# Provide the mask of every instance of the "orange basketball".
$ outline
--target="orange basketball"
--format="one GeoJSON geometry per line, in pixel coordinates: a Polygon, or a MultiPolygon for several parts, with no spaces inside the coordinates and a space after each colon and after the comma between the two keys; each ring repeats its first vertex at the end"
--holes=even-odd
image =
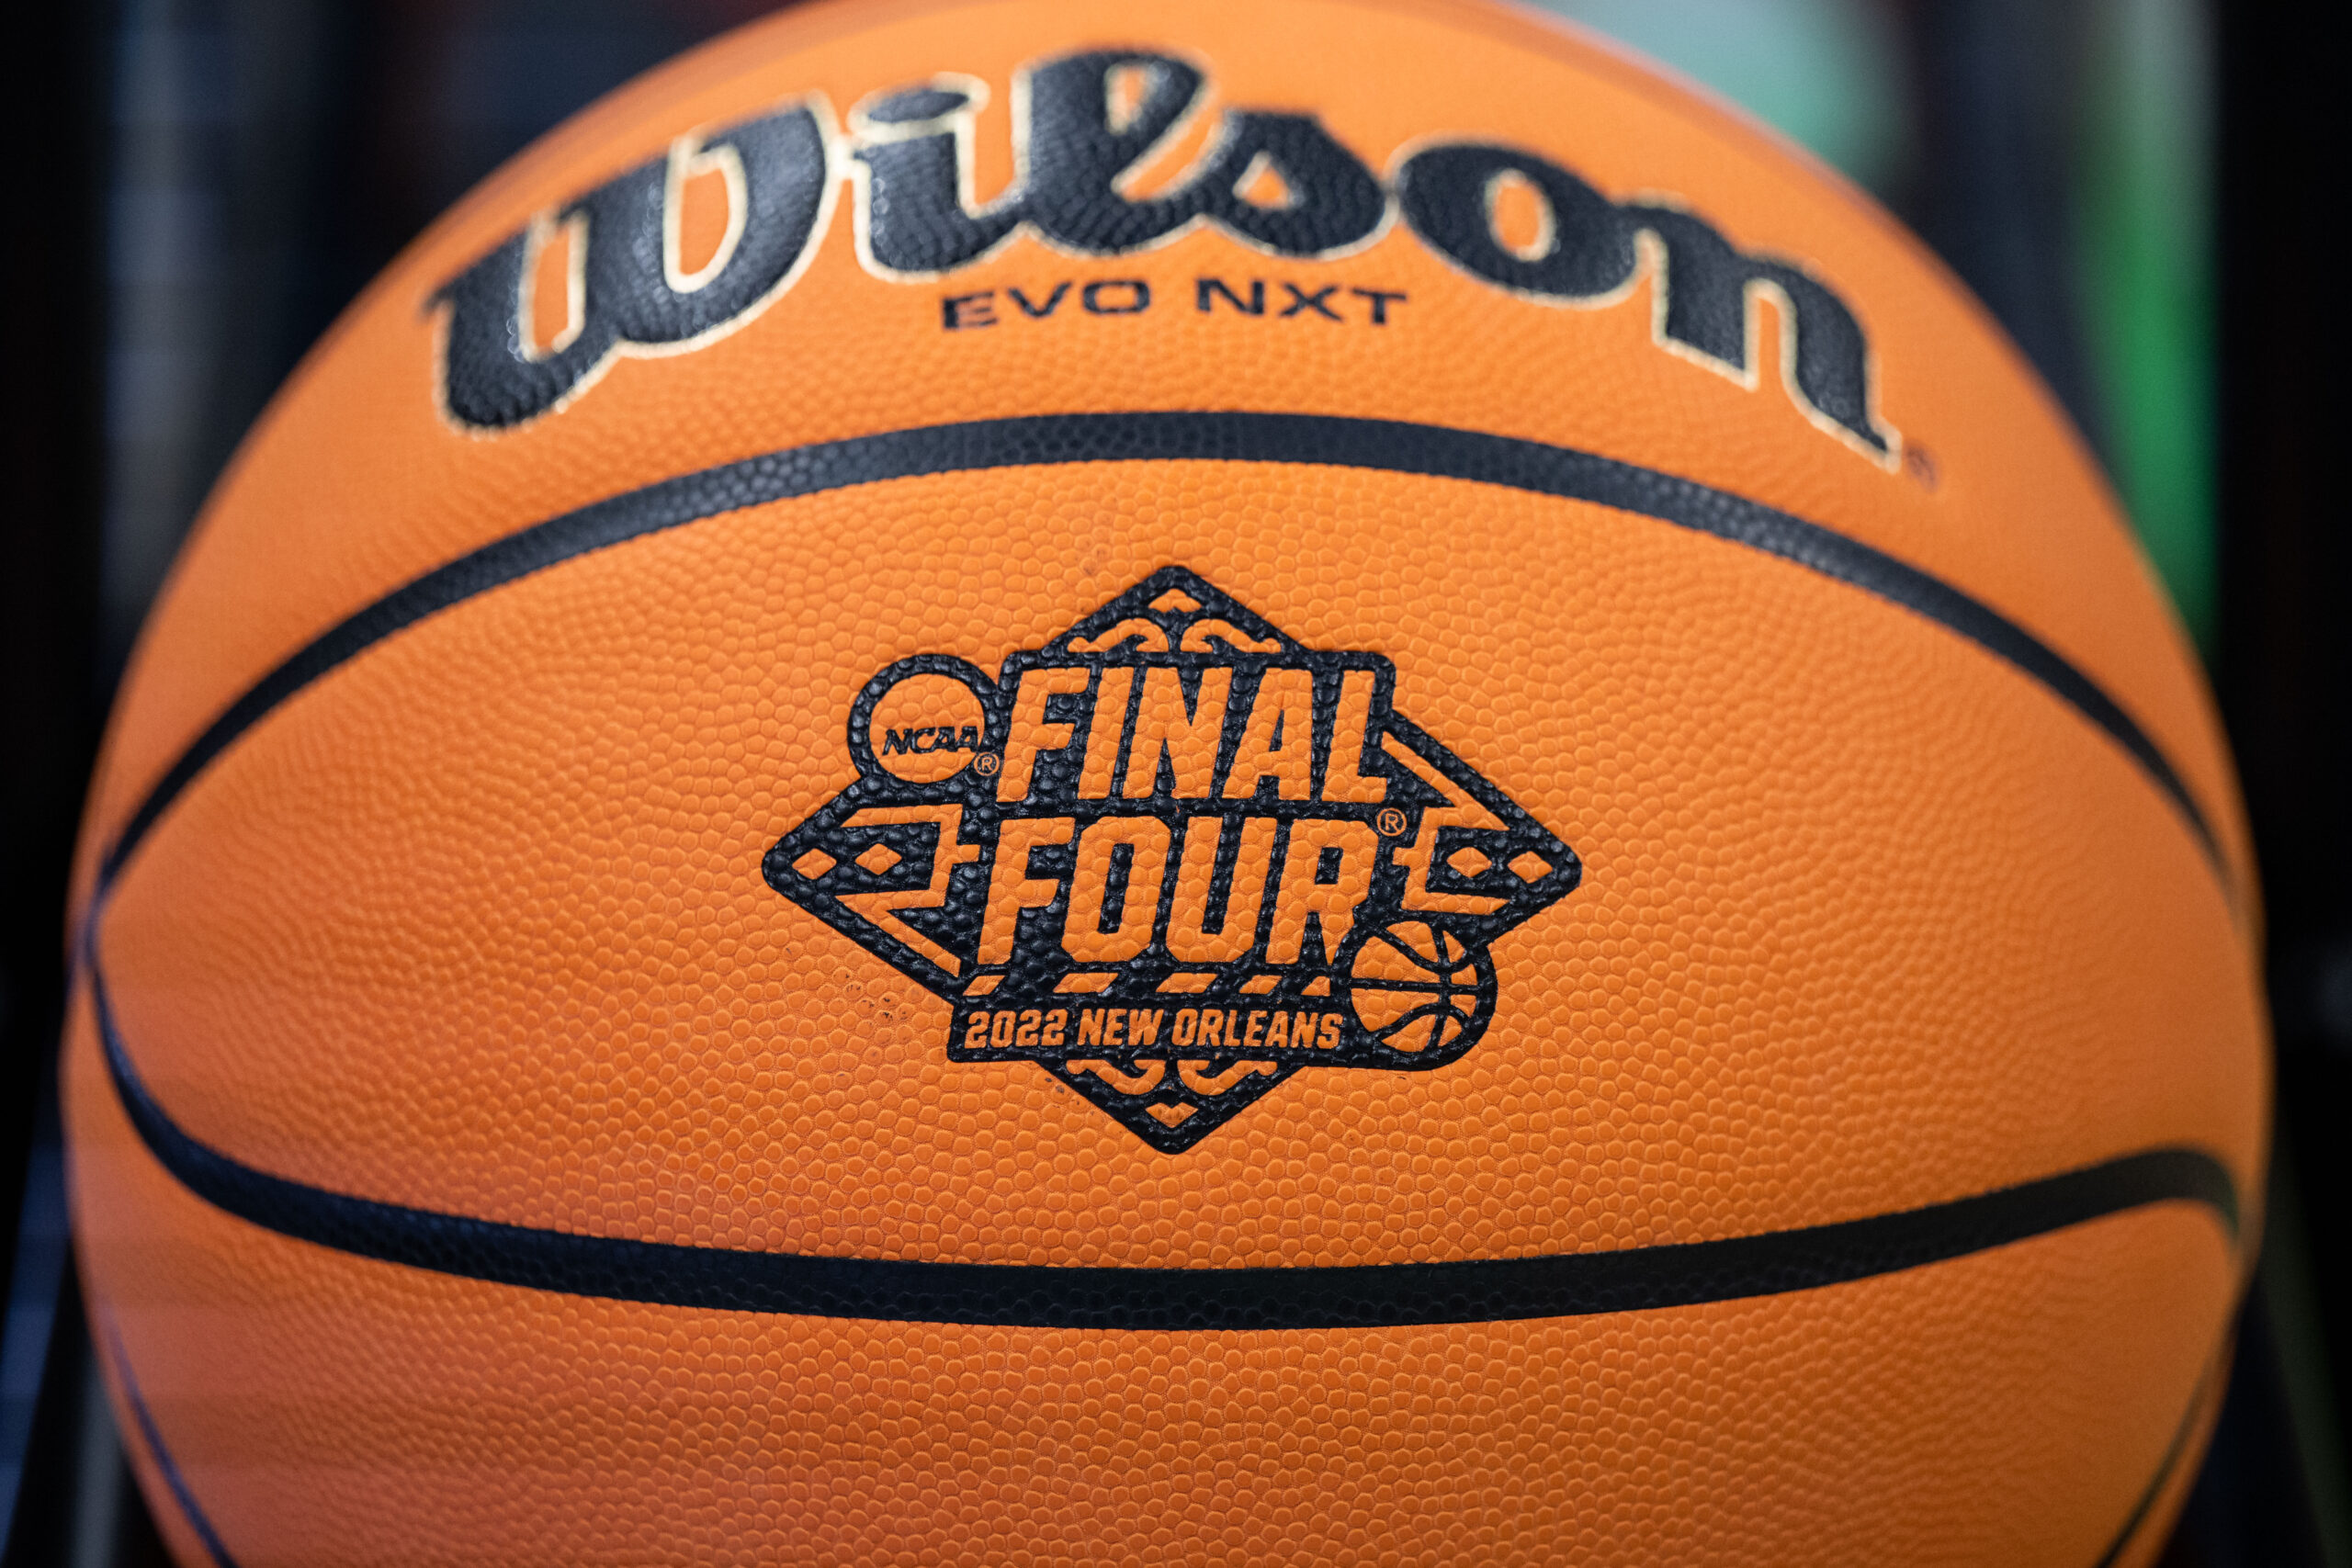
{"type": "Polygon", "coordinates": [[[183,1562],[2108,1564],[2148,1562],[2197,1464],[2254,1244],[2267,1122],[2256,888],[2228,761],[2198,671],[2092,462],[2017,354],[1912,238],[1777,138],[1604,46],[1512,12],[1435,0],[886,0],[803,9],[688,56],[579,116],[479,189],[379,279],[288,384],[220,484],[141,645],[88,812],[67,1066],[74,1191],[94,1328],[140,1475],[183,1562]]]}

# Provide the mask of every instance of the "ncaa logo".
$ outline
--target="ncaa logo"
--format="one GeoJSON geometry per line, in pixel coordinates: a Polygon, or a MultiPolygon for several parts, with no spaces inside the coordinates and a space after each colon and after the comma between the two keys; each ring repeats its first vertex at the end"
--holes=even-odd
{"type": "Polygon", "coordinates": [[[1456,1060],[1479,1041],[1498,1003],[1494,941],[1577,888],[1582,869],[1572,849],[1391,705],[1395,667],[1378,653],[1309,649],[1190,571],[1167,568],[1039,648],[1011,654],[996,678],[954,657],[919,654],[880,671],[851,706],[846,744],[860,777],[775,845],[763,868],[771,887],[953,1004],[945,1046],[951,1061],[1032,1060],[1158,1150],[1183,1151],[1296,1072],[1317,1068],[1426,1072],[1456,1060]]]}

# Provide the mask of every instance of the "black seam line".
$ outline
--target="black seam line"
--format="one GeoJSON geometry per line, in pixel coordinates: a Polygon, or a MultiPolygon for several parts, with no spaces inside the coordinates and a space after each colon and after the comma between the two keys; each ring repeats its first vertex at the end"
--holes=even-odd
{"type": "Polygon", "coordinates": [[[674,478],[570,512],[503,538],[420,576],[317,637],[239,696],[169,768],[133,814],[102,866],[110,881],[156,821],[198,773],[265,716],[313,681],[392,633],[447,607],[581,554],[741,508],[887,479],[1023,466],[1144,460],[1245,461],[1344,467],[1460,479],[1606,505],[1745,545],[1874,594],[1954,631],[2031,677],[2109,736],[2177,807],[2234,902],[2233,886],[2211,823],[2161,749],[2106,691],[2029,631],[1945,581],[1826,527],[1701,483],[1583,451],[1489,434],[1408,423],[1291,413],[1173,411],[1044,415],[936,425],[787,449],[674,478]]]}
{"type": "Polygon", "coordinates": [[[2155,1148],[1992,1192],[1869,1218],[1721,1240],[1531,1258],[1374,1265],[1211,1269],[1044,1266],[899,1260],[735,1250],[599,1236],[481,1220],[337,1193],[251,1168],[195,1140],[171,1120],[138,1077],[119,1035],[95,951],[85,953],[101,1043],[116,1093],[146,1146],[177,1181],[212,1206],[277,1233],[360,1257],[515,1287],[678,1307],[874,1320],[1057,1328],[1181,1331],[1364,1328],[1557,1317],[1650,1310],[1810,1290],[1950,1260],[2147,1205],[2183,1201],[2206,1207],[2237,1246],[2240,1204],[2233,1178],[2215,1156],[2192,1147],[2155,1148]]]}
{"type": "Polygon", "coordinates": [[[2177,1469],[2217,1387],[2223,1380],[2233,1337],[2225,1334],[2222,1349],[2203,1371],[2192,1392],[2188,1408],[2174,1432],[2154,1474],[2095,1568],[2112,1568],[2139,1533],[2177,1469]]]}
{"type": "Polygon", "coordinates": [[[111,1354],[112,1364],[149,1456],[180,1508],[184,1518],[217,1568],[239,1568],[201,1506],[174,1458],[147,1404],[111,1314],[99,1309],[105,1340],[111,1354]]]}

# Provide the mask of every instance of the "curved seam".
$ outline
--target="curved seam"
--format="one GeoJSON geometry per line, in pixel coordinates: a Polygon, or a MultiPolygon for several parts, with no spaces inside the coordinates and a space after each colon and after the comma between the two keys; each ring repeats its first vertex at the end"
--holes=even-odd
{"type": "Polygon", "coordinates": [[[2176,807],[2235,908],[2239,894],[2212,826],[2170,760],[2112,696],[2032,633],[1952,585],[1840,533],[1711,486],[1577,449],[1449,427],[1311,414],[1175,411],[1043,415],[922,427],[786,449],[683,475],[593,503],[501,538],[419,576],[322,633],[241,694],[168,767],[130,818],[100,865],[101,894],[171,804],[208,765],[279,705],[330,671],[412,623],[578,555],[748,507],[884,480],[1013,467],[1115,461],[1250,461],[1349,468],[1460,479],[1602,505],[1745,545],[1899,605],[1968,639],[2036,682],[2109,738],[2176,807]]]}
{"type": "Polygon", "coordinates": [[[2112,1568],[2135,1540],[2175,1474],[2228,1366],[2232,1337],[2225,1334],[2222,1349],[2206,1368],[2192,1392],[2188,1410],[2173,1434],[2152,1478],[2095,1568],[2112,1568]]]}
{"type": "MultiPolygon", "coordinates": [[[[218,1568],[236,1568],[236,1564],[166,1447],[131,1368],[118,1328],[109,1314],[104,1314],[103,1326],[111,1359],[141,1438],[188,1524],[218,1568]]],[[[2095,1568],[2111,1568],[2138,1534],[2175,1473],[2213,1393],[2227,1357],[2217,1355],[2192,1392],[2188,1407],[2167,1444],[2152,1479],[2136,1502],[2095,1568]]]]}
{"type": "Polygon", "coordinates": [[[230,1553],[168,1450],[132,1370],[118,1328],[107,1314],[103,1323],[107,1344],[127,1403],[144,1446],[191,1529],[217,1568],[237,1568],[236,1561],[230,1553]]]}
{"type": "Polygon", "coordinates": [[[266,1229],[347,1253],[460,1277],[563,1293],[703,1309],[877,1320],[1041,1327],[1202,1331],[1373,1327],[1502,1321],[1648,1310],[1810,1290],[1941,1262],[2154,1203],[2190,1202],[2209,1209],[2236,1247],[2240,1205],[2233,1179],[2215,1156],[2189,1146],[2150,1149],[2006,1189],[1868,1218],[1738,1237],[1594,1252],[1398,1264],[1195,1269],[966,1263],[749,1251],[601,1236],[469,1217],[342,1194],[252,1168],[199,1142],[172,1121],[138,1077],[119,1032],[92,939],[84,956],[102,1050],[117,1096],[146,1147],[174,1178],[202,1201],[266,1229]]]}

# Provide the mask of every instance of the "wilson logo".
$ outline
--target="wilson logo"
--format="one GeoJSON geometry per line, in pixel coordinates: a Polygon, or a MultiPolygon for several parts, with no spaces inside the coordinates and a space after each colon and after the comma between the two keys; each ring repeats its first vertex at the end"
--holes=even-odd
{"type": "MultiPolygon", "coordinates": [[[[505,429],[552,411],[590,385],[618,356],[685,353],[744,325],[794,286],[831,223],[841,187],[851,186],[856,256],[867,274],[894,282],[929,283],[964,271],[1025,236],[1064,257],[1134,255],[1204,227],[1262,256],[1327,263],[1364,251],[1397,221],[1468,278],[1541,305],[1605,308],[1651,280],[1651,338],[1661,348],[1755,389],[1765,299],[1775,309],[1783,389],[1815,425],[1885,468],[1896,465],[1900,437],[1875,414],[1870,343],[1848,304],[1799,261],[1744,251],[1671,197],[1612,201],[1570,169],[1529,149],[1473,140],[1424,138],[1396,150],[1385,177],[1310,113],[1225,108],[1195,163],[1158,194],[1134,194],[1134,178],[1203,112],[1211,86],[1199,66],[1169,53],[1098,50],[1035,61],[1015,74],[1014,185],[986,205],[972,197],[974,141],[987,85],[955,73],[870,95],[852,107],[844,133],[821,96],[797,98],[757,118],[678,138],[666,153],[537,217],[442,287],[438,391],[444,413],[470,430],[505,429]],[[726,205],[711,254],[687,254],[689,190],[726,205]],[[1524,232],[1503,220],[1506,208],[1528,216],[1524,232]]],[[[1144,316],[1153,301],[1148,280],[1119,276],[1005,297],[1036,320],[1064,308],[1098,316],[1144,316]]],[[[1391,289],[1287,283],[1281,319],[1341,321],[1343,304],[1382,326],[1407,295],[1391,289]]],[[[1198,313],[1265,320],[1267,281],[1204,276],[1190,283],[1198,313]]],[[[950,294],[941,304],[948,328],[989,325],[995,318],[992,296],[950,294]]]]}
{"type": "Polygon", "coordinates": [[[859,779],[777,841],[763,868],[774,889],[953,1004],[944,1044],[951,1061],[1032,1061],[1160,1151],[1182,1151],[1295,1073],[1312,1068],[1426,1071],[1453,1062],[1478,1042],[1498,1003],[1494,941],[1576,888],[1582,872],[1573,850],[1392,705],[1395,668],[1379,654],[1307,649],[1193,574],[1172,567],[1157,573],[1041,648],[1012,654],[996,678],[949,656],[920,655],[882,670],[852,705],[847,742],[859,779]]]}

